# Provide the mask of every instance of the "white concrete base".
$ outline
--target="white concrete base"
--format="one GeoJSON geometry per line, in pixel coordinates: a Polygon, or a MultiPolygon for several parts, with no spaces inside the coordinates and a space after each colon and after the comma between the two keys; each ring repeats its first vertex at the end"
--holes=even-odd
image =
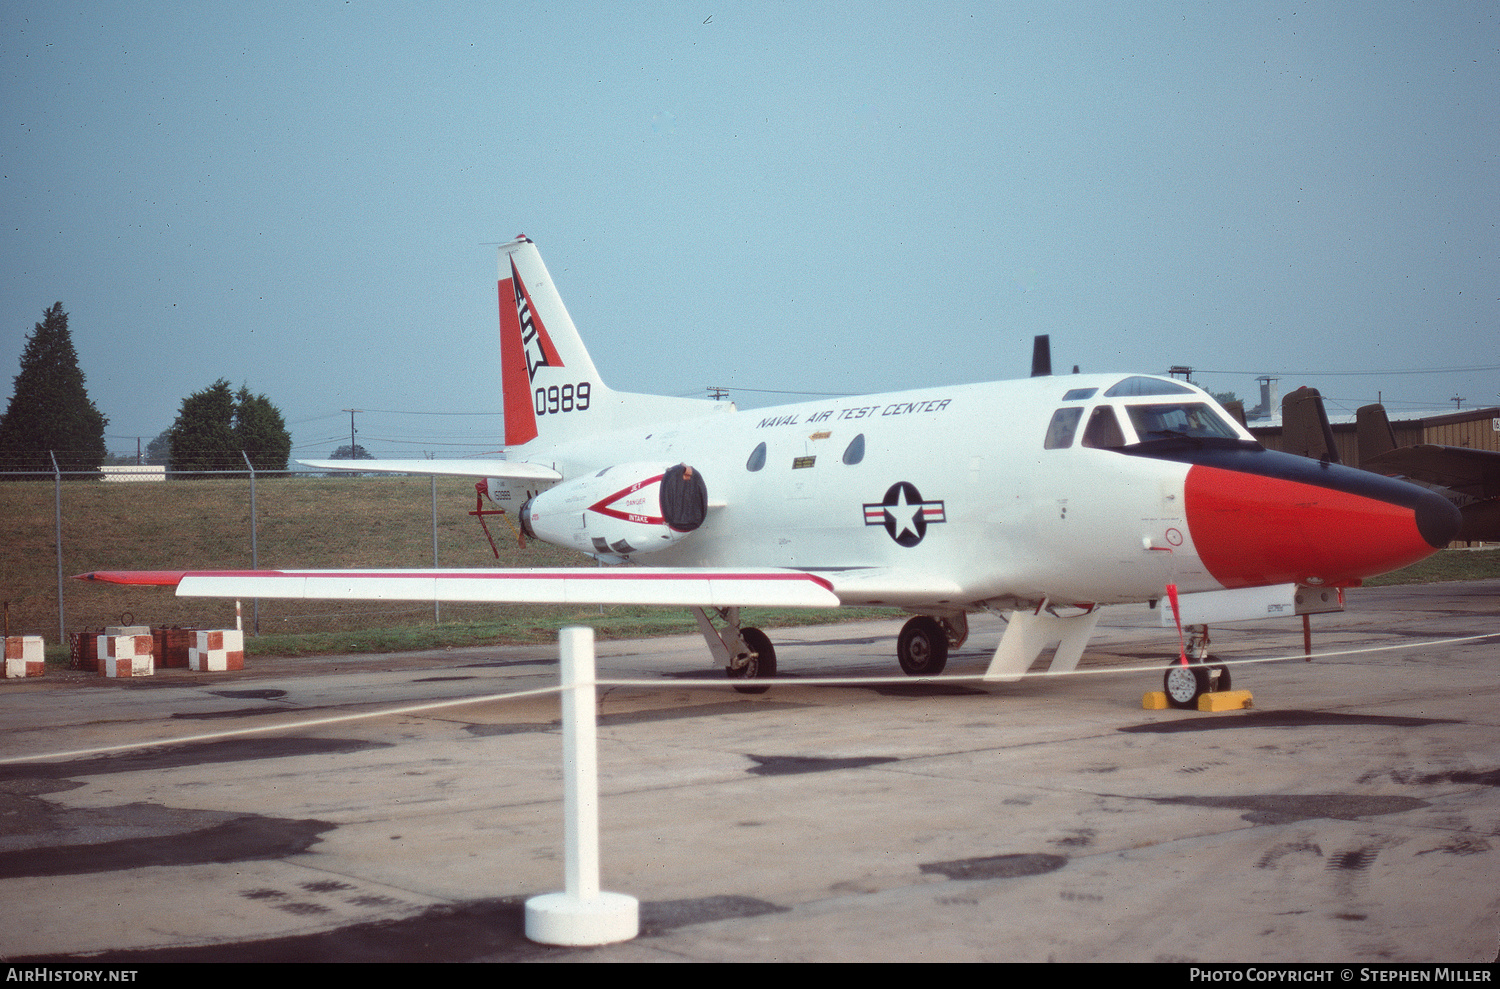
{"type": "Polygon", "coordinates": [[[148,629],[144,634],[107,634],[98,636],[99,673],[107,677],[134,677],[154,675],[153,638],[148,629]]]}
{"type": "Polygon", "coordinates": [[[4,673],[5,678],[20,678],[44,675],[45,670],[44,643],[42,636],[5,636],[4,673]]]}
{"type": "Polygon", "coordinates": [[[543,944],[577,947],[614,943],[635,938],[639,931],[639,905],[637,899],[626,894],[601,892],[593,900],[583,900],[562,892],[534,896],[527,900],[525,906],[525,934],[528,939],[543,944]]]}
{"type": "Polygon", "coordinates": [[[188,655],[189,668],[194,671],[235,671],[244,669],[243,632],[238,630],[198,630],[195,634],[195,646],[190,647],[188,655]]]}

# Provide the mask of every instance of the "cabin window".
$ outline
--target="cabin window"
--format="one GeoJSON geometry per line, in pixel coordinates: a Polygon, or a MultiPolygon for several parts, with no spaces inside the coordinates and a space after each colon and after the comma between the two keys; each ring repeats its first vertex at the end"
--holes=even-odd
{"type": "Polygon", "coordinates": [[[1075,433],[1083,411],[1081,407],[1059,408],[1054,412],[1046,434],[1044,448],[1049,449],[1067,448],[1072,445],[1075,433]]]}
{"type": "Polygon", "coordinates": [[[1085,400],[1093,397],[1097,391],[1097,388],[1088,387],[1090,388],[1077,388],[1067,391],[1063,397],[1062,401],[1072,401],[1085,400]]]}
{"type": "Polygon", "coordinates": [[[864,457],[865,449],[865,435],[861,432],[848,444],[842,458],[844,465],[854,465],[860,463],[864,457]]]}
{"type": "Polygon", "coordinates": [[[756,472],[760,470],[765,466],[767,455],[767,447],[765,442],[761,442],[753,450],[746,463],[746,470],[752,472],[756,472]]]}
{"type": "Polygon", "coordinates": [[[1200,438],[1239,438],[1233,428],[1206,403],[1197,402],[1127,406],[1127,411],[1140,442],[1183,437],[1200,438]]]}
{"type": "Polygon", "coordinates": [[[1113,407],[1106,405],[1102,405],[1095,408],[1091,415],[1083,436],[1082,443],[1083,447],[1100,448],[1119,448],[1125,445],[1124,436],[1113,407]]]}

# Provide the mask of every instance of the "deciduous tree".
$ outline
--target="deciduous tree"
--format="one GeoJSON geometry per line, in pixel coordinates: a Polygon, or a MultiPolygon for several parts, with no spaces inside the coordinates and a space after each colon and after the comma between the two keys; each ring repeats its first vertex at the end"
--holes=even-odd
{"type": "Polygon", "coordinates": [[[232,393],[228,382],[221,378],[211,386],[184,399],[179,415],[169,431],[172,470],[176,472],[231,471],[244,465],[243,451],[257,471],[286,469],[292,441],[279,411],[264,395],[254,395],[244,386],[236,393],[232,393]]]}

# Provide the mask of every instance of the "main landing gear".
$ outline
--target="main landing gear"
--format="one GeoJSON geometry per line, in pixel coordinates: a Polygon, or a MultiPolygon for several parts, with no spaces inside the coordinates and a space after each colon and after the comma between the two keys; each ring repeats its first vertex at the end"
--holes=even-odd
{"type": "MultiPolygon", "coordinates": [[[[774,647],[766,634],[757,628],[740,626],[738,607],[712,609],[723,628],[717,628],[703,608],[690,608],[716,662],[724,667],[727,677],[733,680],[762,681],[776,677],[777,663],[774,647]]],[[[748,683],[734,685],[736,691],[748,694],[765,693],[770,684],[748,683]]]]}
{"type": "MultiPolygon", "coordinates": [[[[761,682],[777,677],[777,661],[775,649],[768,636],[758,628],[740,626],[739,608],[710,609],[713,615],[701,608],[690,609],[716,662],[724,668],[728,679],[746,682],[734,684],[735,691],[750,694],[764,693],[771,685],[761,682]]],[[[915,616],[906,623],[897,640],[897,657],[903,671],[910,676],[928,677],[940,674],[945,667],[950,649],[961,647],[969,636],[966,615],[959,613],[951,617],[915,616]]]]}
{"type": "Polygon", "coordinates": [[[904,625],[897,642],[897,658],[903,672],[912,676],[926,677],[939,675],[945,667],[950,648],[956,648],[962,645],[968,634],[966,616],[960,612],[954,620],[924,615],[915,616],[904,625]]]}
{"type": "MultiPolygon", "coordinates": [[[[725,669],[729,679],[746,680],[762,680],[774,678],[777,672],[777,663],[774,647],[766,634],[755,627],[740,629],[739,633],[748,651],[739,667],[732,664],[725,669]]],[[[734,689],[740,693],[754,694],[763,693],[769,689],[769,685],[736,685],[734,689]]]]}

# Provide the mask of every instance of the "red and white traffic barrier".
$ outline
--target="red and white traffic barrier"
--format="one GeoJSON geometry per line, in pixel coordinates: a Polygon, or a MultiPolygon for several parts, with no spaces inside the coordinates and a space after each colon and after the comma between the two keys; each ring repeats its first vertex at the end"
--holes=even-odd
{"type": "Polygon", "coordinates": [[[145,634],[105,634],[98,637],[99,671],[102,676],[119,678],[149,676],[154,674],[153,637],[147,628],[145,634]]]}
{"type": "Polygon", "coordinates": [[[5,660],[4,677],[9,678],[18,678],[44,675],[45,670],[44,653],[44,639],[40,636],[8,636],[4,638],[5,646],[5,660]]]}
{"type": "Polygon", "coordinates": [[[195,634],[196,644],[188,650],[188,665],[192,671],[206,672],[243,670],[244,666],[243,632],[238,630],[198,630],[195,634]]]}

